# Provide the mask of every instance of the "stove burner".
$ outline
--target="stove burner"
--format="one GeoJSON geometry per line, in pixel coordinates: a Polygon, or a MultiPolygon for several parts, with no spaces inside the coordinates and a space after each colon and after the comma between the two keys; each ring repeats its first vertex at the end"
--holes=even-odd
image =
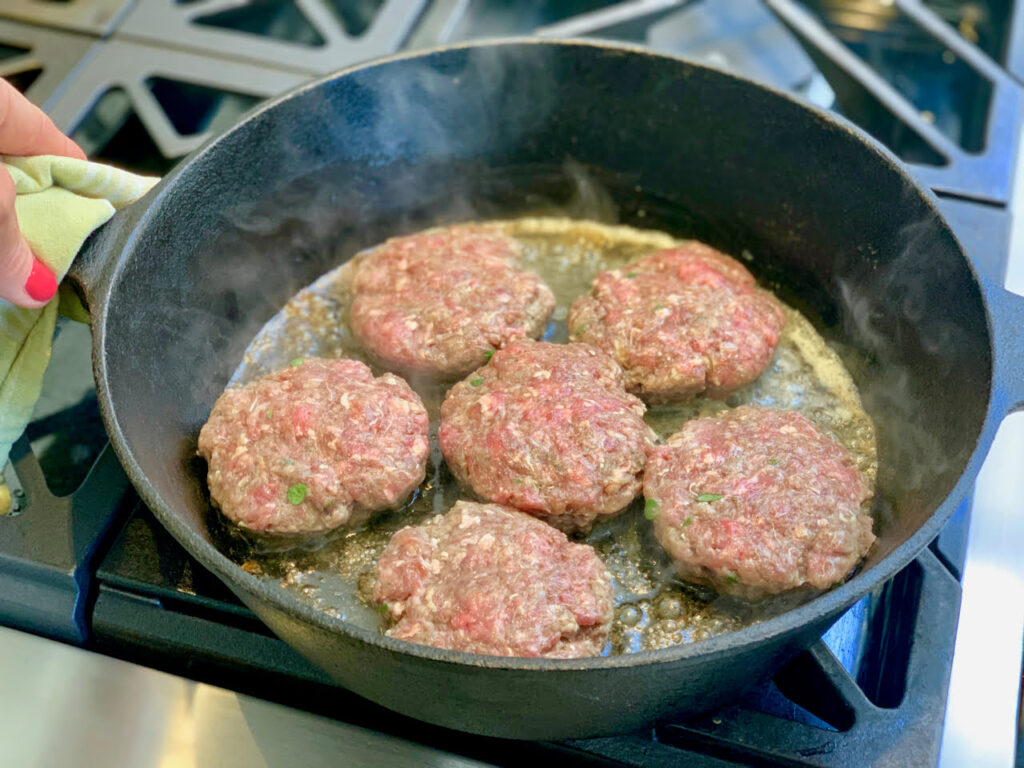
{"type": "MultiPolygon", "coordinates": [[[[798,38],[834,89],[837,105],[825,102],[806,89],[802,94],[823,106],[835,106],[910,164],[922,182],[936,190],[1004,204],[1011,195],[1013,164],[1005,159],[1014,157],[1023,110],[1021,89],[996,62],[918,0],[901,0],[855,8],[838,0],[819,0],[803,3],[792,0],[765,0],[765,4],[798,38]],[[897,86],[911,64],[934,83],[951,78],[944,72],[934,76],[936,55],[946,71],[956,66],[960,75],[951,81],[967,107],[957,112],[950,101],[940,115],[917,106],[897,86]],[[887,66],[883,57],[897,49],[887,28],[899,23],[911,30],[918,49],[898,57],[902,67],[887,66]],[[856,45],[845,44],[835,33],[843,33],[843,12],[850,16],[874,14],[876,29],[861,33],[856,45]],[[810,10],[808,5],[841,18],[839,23],[829,22],[810,10]]],[[[679,3],[668,0],[642,0],[583,15],[539,30],[545,36],[633,36],[662,50],[674,50],[780,87],[790,72],[799,72],[798,58],[786,48],[791,42],[763,17],[764,10],[732,2],[701,2],[678,11],[679,3]],[[779,46],[756,60],[757,47],[743,46],[739,57],[733,50],[736,39],[759,41],[757,33],[779,41],[779,46]],[[716,32],[703,47],[695,44],[700,26],[711,26],[716,32]],[[675,18],[687,20],[678,37],[664,34],[675,18]],[[752,62],[760,77],[750,72],[752,62]]],[[[788,86],[799,91],[799,81],[788,86]]]]}
{"type": "MultiPolygon", "coordinates": [[[[964,147],[935,126],[935,114],[923,112],[892,84],[836,37],[802,5],[792,0],[766,0],[768,6],[817,51],[819,63],[835,78],[854,83],[917,136],[915,156],[911,158],[916,177],[933,189],[989,202],[1006,203],[1011,197],[1014,164],[1006,159],[1015,157],[1023,106],[1021,89],[990,57],[966,41],[940,17],[917,0],[893,0],[893,5],[923,32],[945,47],[953,63],[961,62],[990,84],[991,96],[985,128],[957,130],[964,147]]],[[[870,123],[864,126],[892,148],[892,129],[878,135],[879,126],[870,123]]],[[[986,110],[975,106],[974,115],[984,115],[986,110]]]]}

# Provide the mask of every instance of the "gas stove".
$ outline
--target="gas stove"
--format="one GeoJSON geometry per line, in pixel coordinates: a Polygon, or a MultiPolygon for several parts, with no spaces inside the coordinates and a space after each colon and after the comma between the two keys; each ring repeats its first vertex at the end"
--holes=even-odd
{"type": "MultiPolygon", "coordinates": [[[[1014,194],[1016,146],[1024,110],[1019,81],[1024,73],[1024,3],[938,0],[648,0],[511,4],[452,0],[78,0],[59,3],[12,0],[0,10],[0,69],[96,159],[159,175],[259,101],[328,71],[391,52],[495,35],[588,36],[624,40],[692,58],[788,91],[856,122],[891,149],[939,196],[939,204],[980,271],[995,281],[1018,280],[1024,267],[1010,261],[1014,194]]],[[[1005,488],[1010,480],[984,473],[974,505],[965,503],[935,541],[898,576],[851,608],[811,649],[727,709],[628,735],[557,743],[511,742],[459,734],[397,716],[340,689],[269,632],[223,585],[188,556],[137,498],[106,441],[91,380],[88,328],[62,322],[36,417],[3,472],[15,493],[16,513],[0,522],[0,623],[116,658],[327,718],[318,727],[402,745],[423,764],[456,755],[489,764],[512,766],[547,757],[574,765],[673,766],[783,765],[787,766],[958,765],[971,753],[967,713],[956,695],[970,692],[972,657],[959,614],[983,616],[971,601],[973,563],[984,561],[993,484],[1005,488]]],[[[1015,626],[1016,655],[981,671],[1011,682],[996,744],[997,765],[1014,760],[1021,629],[1015,626]]],[[[992,467],[1014,450],[1007,422],[996,446],[992,467]]]]}

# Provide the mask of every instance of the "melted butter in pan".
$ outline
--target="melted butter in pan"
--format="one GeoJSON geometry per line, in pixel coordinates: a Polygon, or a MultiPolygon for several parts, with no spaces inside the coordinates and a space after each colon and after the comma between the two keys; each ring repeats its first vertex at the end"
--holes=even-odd
{"type": "MultiPolygon", "coordinates": [[[[461,493],[443,460],[436,439],[438,412],[447,387],[428,382],[409,381],[423,398],[431,417],[431,455],[425,481],[405,508],[379,515],[359,530],[337,532],[295,547],[295,542],[248,538],[211,511],[211,530],[222,549],[247,570],[278,582],[300,600],[337,617],[368,628],[381,628],[381,617],[370,599],[376,561],[391,535],[403,526],[419,524],[451,508],[461,493]]],[[[679,583],[669,560],[654,538],[639,499],[617,518],[598,524],[584,540],[595,548],[614,578],[616,613],[606,653],[630,653],[692,642],[748,625],[811,597],[813,592],[794,593],[753,606],[679,583]]],[[[722,402],[701,398],[679,405],[655,406],[648,411],[647,421],[663,440],[688,420],[745,404],[800,411],[850,450],[872,489],[878,465],[873,424],[863,409],[857,389],[838,356],[800,313],[786,306],[787,324],[770,365],[757,381],[722,402]]],[[[524,266],[537,272],[551,286],[558,304],[544,337],[554,342],[567,340],[565,320],[571,301],[588,290],[592,279],[602,270],[622,267],[645,254],[680,243],[667,234],[575,220],[546,218],[495,222],[524,245],[524,266]]],[[[348,357],[369,362],[348,326],[352,271],[358,255],[293,297],[253,340],[231,383],[242,383],[281,367],[300,356],[348,357]]]]}

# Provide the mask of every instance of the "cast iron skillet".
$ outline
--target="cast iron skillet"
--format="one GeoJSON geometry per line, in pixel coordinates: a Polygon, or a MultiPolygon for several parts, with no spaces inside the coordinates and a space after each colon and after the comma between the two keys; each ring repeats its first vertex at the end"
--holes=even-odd
{"type": "Polygon", "coordinates": [[[539,739],[585,736],[632,729],[672,713],[717,708],[806,648],[844,609],[906,565],[934,537],[970,487],[1002,416],[1024,404],[1024,301],[980,279],[926,192],[886,150],[854,128],[771,90],[714,70],[637,49],[586,42],[519,40],[467,45],[393,58],[340,72],[267,103],[177,167],[143,202],[120,214],[94,237],[76,272],[93,317],[95,373],[105,423],[118,455],[145,502],[188,551],[218,576],[280,636],[349,689],[403,713],[450,727],[497,736],[539,739]],[[878,427],[881,458],[875,544],[860,574],[833,591],[764,623],[692,645],[628,656],[559,661],[482,657],[405,644],[321,614],[238,568],[211,544],[201,470],[194,460],[196,434],[254,332],[297,290],[360,248],[428,225],[556,210],[590,216],[616,209],[621,222],[703,239],[732,254],[749,249],[758,278],[805,311],[841,349],[878,427]],[[579,181],[582,174],[603,184],[606,195],[579,181]]]}

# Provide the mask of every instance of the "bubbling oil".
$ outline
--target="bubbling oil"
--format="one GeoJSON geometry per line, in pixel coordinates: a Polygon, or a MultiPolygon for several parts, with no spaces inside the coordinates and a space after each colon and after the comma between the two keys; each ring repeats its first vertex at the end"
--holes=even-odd
{"type": "MultiPolygon", "coordinates": [[[[372,599],[376,562],[393,533],[406,525],[417,525],[449,510],[460,497],[460,489],[444,462],[437,441],[438,412],[447,387],[436,382],[411,380],[431,416],[431,450],[426,479],[403,508],[379,514],[357,530],[336,532],[310,540],[273,540],[244,534],[213,511],[210,528],[220,548],[248,572],[278,583],[301,601],[338,618],[366,628],[383,629],[383,619],[372,599]]],[[[582,540],[593,546],[613,577],[615,615],[605,654],[631,653],[697,641],[743,627],[814,596],[809,589],[752,605],[678,581],[670,560],[658,544],[639,500],[616,518],[598,523],[582,540]]],[[[874,488],[877,460],[874,426],[863,408],[857,389],[837,354],[797,310],[785,306],[787,323],[769,366],[755,382],[721,401],[700,397],[684,404],[652,406],[645,417],[661,440],[676,432],[685,421],[745,404],[800,411],[850,450],[870,488],[874,488]]],[[[559,343],[568,340],[565,321],[571,301],[587,291],[599,271],[622,267],[651,252],[676,246],[681,242],[664,233],[562,218],[531,218],[492,223],[523,243],[523,265],[539,274],[555,293],[557,305],[543,338],[559,343]]],[[[364,361],[379,373],[350,330],[351,279],[359,254],[295,295],[255,337],[230,383],[238,385],[285,366],[297,356],[346,357],[364,361]]]]}

